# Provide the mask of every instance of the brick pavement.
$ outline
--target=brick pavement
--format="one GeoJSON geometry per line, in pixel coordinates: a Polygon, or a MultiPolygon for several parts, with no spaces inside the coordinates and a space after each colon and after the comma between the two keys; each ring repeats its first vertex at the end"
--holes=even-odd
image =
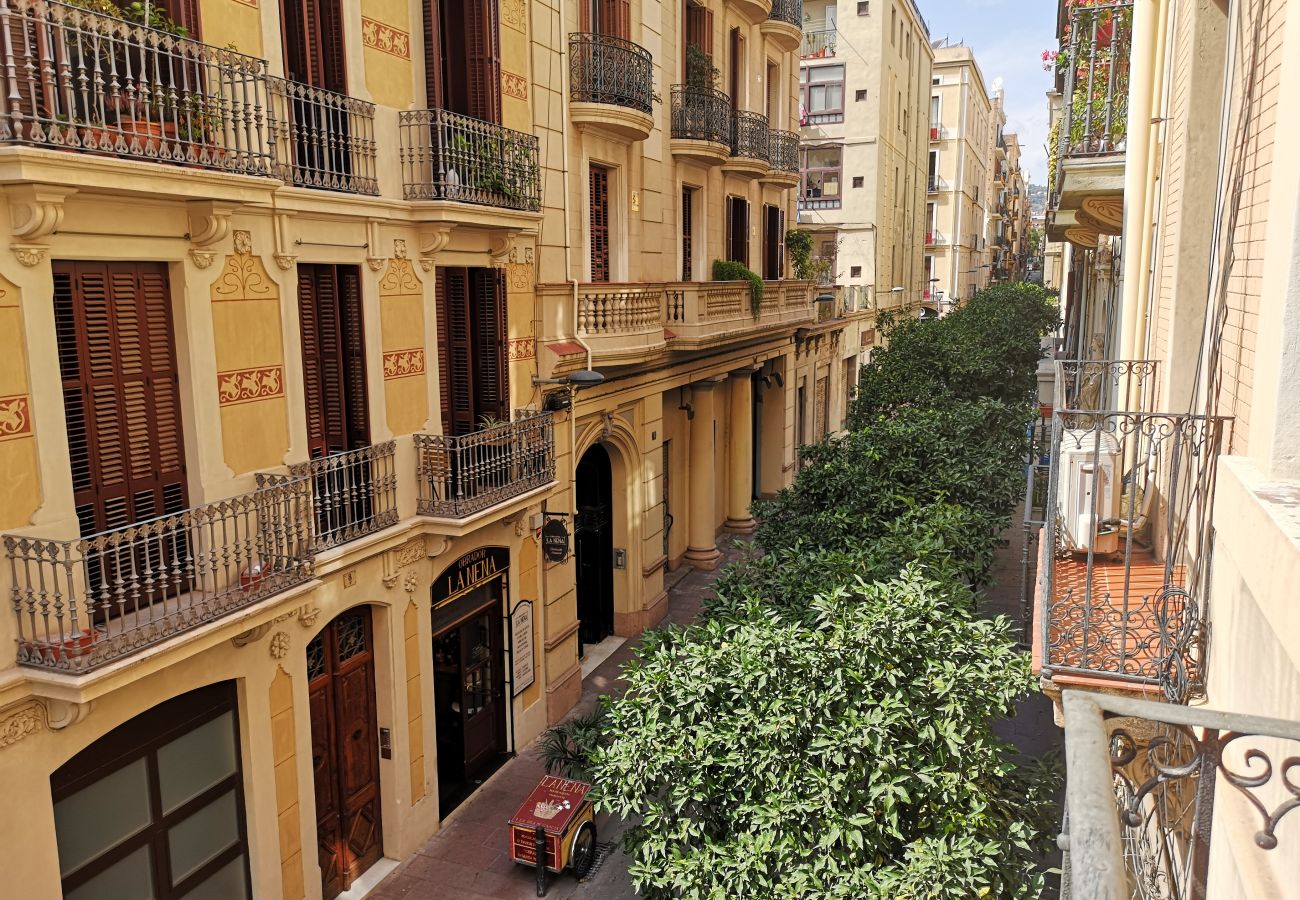
{"type": "MultiPolygon", "coordinates": [[[[392,873],[370,895],[377,900],[404,898],[415,900],[520,900],[535,897],[533,871],[511,863],[506,854],[505,822],[545,772],[533,744],[513,758],[451,816],[439,833],[392,873]]],[[[1062,733],[1053,723],[1050,702],[1036,691],[1019,704],[1016,716],[999,724],[998,732],[1028,756],[1041,756],[1062,745],[1062,733]]],[[[983,596],[982,609],[988,615],[1002,614],[1020,624],[1021,536],[1018,513],[994,562],[991,585],[983,596]]],[[[636,896],[627,877],[628,858],[618,849],[586,882],[580,883],[567,874],[552,878],[547,897],[551,900],[634,900],[636,896]]],[[[671,574],[667,621],[681,624],[694,620],[718,573],[683,569],[671,574]]],[[[628,641],[584,681],[582,700],[570,715],[580,715],[593,709],[600,695],[618,691],[621,666],[631,657],[635,641],[628,641]]],[[[597,819],[600,841],[617,841],[622,825],[602,816],[597,819]]],[[[730,538],[720,542],[726,563],[741,557],[730,538]]],[[[1043,897],[1052,899],[1059,895],[1054,884],[1043,897]]],[[[1030,586],[1034,575],[1031,557],[1030,586]]]]}
{"type": "MultiPolygon", "coordinates": [[[[369,897],[381,900],[396,898],[419,900],[522,900],[535,897],[533,870],[511,863],[506,852],[506,822],[545,772],[535,742],[509,761],[449,817],[441,830],[377,886],[369,897]]],[[[568,875],[552,876],[547,900],[633,900],[636,896],[627,877],[628,858],[617,849],[586,882],[580,883],[568,875]]],[[[694,621],[722,566],[715,572],[700,572],[687,567],[670,574],[667,621],[679,624],[694,621]]],[[[619,690],[619,671],[631,656],[637,641],[630,639],[584,680],[582,699],[570,715],[581,715],[595,708],[598,696],[619,690]]],[[[616,841],[624,828],[602,815],[597,821],[600,842],[616,841]]],[[[728,535],[718,542],[726,564],[742,557],[728,535]]]]}

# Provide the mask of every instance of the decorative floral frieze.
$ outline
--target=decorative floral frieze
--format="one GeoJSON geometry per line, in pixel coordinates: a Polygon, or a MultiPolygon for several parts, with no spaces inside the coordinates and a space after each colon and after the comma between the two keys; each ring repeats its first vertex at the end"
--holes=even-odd
{"type": "Polygon", "coordinates": [[[269,366],[218,373],[219,402],[221,406],[229,406],[283,396],[284,390],[283,370],[281,366],[269,366]]]}
{"type": "Polygon", "coordinates": [[[421,347],[383,353],[383,361],[384,379],[389,380],[425,374],[425,351],[421,347]]]}
{"type": "Polygon", "coordinates": [[[528,81],[526,76],[502,70],[502,91],[505,95],[526,101],[528,97],[528,81]]]}
{"type": "Polygon", "coordinates": [[[362,38],[364,46],[406,60],[410,60],[410,37],[409,33],[373,19],[362,16],[362,38]]]}
{"type": "Polygon", "coordinates": [[[0,717],[0,748],[8,747],[28,736],[44,729],[46,724],[45,709],[39,701],[34,700],[26,703],[0,717]]]}
{"type": "Polygon", "coordinates": [[[517,361],[529,360],[535,358],[535,338],[531,337],[517,339],[511,339],[508,343],[508,360],[512,362],[517,361]]]}
{"type": "Polygon", "coordinates": [[[13,439],[25,436],[31,433],[31,427],[28,396],[24,395],[0,397],[0,441],[13,439]]]}
{"type": "Polygon", "coordinates": [[[272,658],[279,660],[285,658],[289,652],[290,642],[289,634],[284,631],[277,631],[272,637],[269,644],[269,652],[272,658]]]}

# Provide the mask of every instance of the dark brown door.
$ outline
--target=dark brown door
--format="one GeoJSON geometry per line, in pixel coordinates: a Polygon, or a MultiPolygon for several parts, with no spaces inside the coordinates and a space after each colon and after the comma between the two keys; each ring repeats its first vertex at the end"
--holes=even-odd
{"type": "Polygon", "coordinates": [[[683,186],[681,202],[682,262],[682,281],[688,281],[692,279],[693,235],[694,227],[693,202],[694,189],[683,186]]]}
{"type": "Polygon", "coordinates": [[[82,536],[185,510],[187,498],[177,370],[166,267],[160,263],[58,262],[53,263],[55,321],[76,511],[82,536]]]}
{"type": "Polygon", "coordinates": [[[298,301],[304,375],[304,389],[309,451],[315,457],[359,448],[369,445],[368,403],[364,343],[364,331],[359,272],[356,266],[299,264],[298,301]]]}
{"type": "Polygon", "coordinates": [[[783,211],[773,205],[764,205],[764,278],[770,280],[776,280],[782,277],[783,211]]]}
{"type": "Polygon", "coordinates": [[[591,276],[591,282],[608,282],[610,278],[610,226],[609,203],[609,169],[591,164],[589,174],[589,197],[591,276]]]}
{"type": "Polygon", "coordinates": [[[726,204],[726,242],[727,259],[749,265],[749,252],[748,242],[749,236],[748,201],[739,197],[728,197],[726,204]]]}
{"type": "Polygon", "coordinates": [[[450,435],[463,435],[481,429],[485,419],[506,420],[509,416],[506,289],[503,270],[439,266],[436,272],[436,300],[440,386],[443,432],[450,435]]]}
{"type": "Polygon", "coordinates": [[[287,79],[338,93],[347,93],[347,87],[341,6],[339,0],[285,0],[280,4],[285,72],[287,79]]]}
{"type": "Polygon", "coordinates": [[[318,841],[323,897],[328,900],[345,890],[382,855],[382,840],[371,614],[369,607],[360,607],[340,615],[307,645],[307,664],[318,841]]]}
{"type": "Polygon", "coordinates": [[[426,100],[431,109],[445,109],[494,123],[501,122],[501,66],[499,45],[497,0],[424,0],[423,9],[426,55],[426,100]]]}

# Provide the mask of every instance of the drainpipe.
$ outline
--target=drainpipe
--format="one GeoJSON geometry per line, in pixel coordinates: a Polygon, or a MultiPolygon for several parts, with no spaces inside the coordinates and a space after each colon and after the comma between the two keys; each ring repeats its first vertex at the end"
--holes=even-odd
{"type": "Polygon", "coordinates": [[[1162,193],[1163,184],[1158,182],[1162,161],[1156,139],[1164,127],[1163,113],[1167,110],[1165,85],[1172,60],[1166,58],[1171,2],[1161,2],[1156,34],[1155,54],[1152,61],[1151,114],[1142,126],[1146,131],[1149,148],[1147,152],[1145,212],[1143,221],[1140,278],[1134,335],[1134,359],[1145,358],[1148,352],[1148,314],[1150,307],[1150,294],[1152,290],[1156,208],[1162,193]],[[1160,116],[1155,114],[1158,101],[1160,116]],[[1162,59],[1165,65],[1156,66],[1162,59]]]}
{"type": "Polygon", "coordinates": [[[1150,251],[1150,235],[1146,232],[1152,105],[1160,12],[1156,0],[1134,0],[1130,59],[1129,109],[1127,118],[1124,187],[1124,213],[1122,245],[1122,310],[1119,359],[1134,359],[1138,348],[1138,326],[1142,301],[1141,287],[1146,256],[1150,251]]]}

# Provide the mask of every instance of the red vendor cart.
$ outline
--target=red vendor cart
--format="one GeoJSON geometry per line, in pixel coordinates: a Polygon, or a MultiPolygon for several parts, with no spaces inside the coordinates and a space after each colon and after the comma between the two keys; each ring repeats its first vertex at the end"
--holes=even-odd
{"type": "Polygon", "coordinates": [[[545,872],[561,873],[567,866],[577,878],[585,877],[594,862],[597,838],[592,805],[586,798],[591,788],[590,784],[552,776],[545,776],[509,821],[511,858],[517,863],[538,869],[538,897],[545,892],[545,872]],[[538,864],[538,847],[543,848],[544,867],[538,864]]]}

